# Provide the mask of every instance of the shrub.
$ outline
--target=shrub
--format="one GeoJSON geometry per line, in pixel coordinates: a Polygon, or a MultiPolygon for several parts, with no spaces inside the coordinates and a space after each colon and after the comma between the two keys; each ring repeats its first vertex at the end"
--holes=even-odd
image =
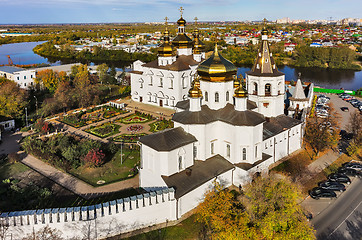
{"type": "Polygon", "coordinates": [[[91,149],[85,157],[84,156],[83,162],[84,162],[86,166],[91,167],[98,167],[104,163],[104,159],[105,155],[102,151],[103,150],[95,149],[91,149]]]}

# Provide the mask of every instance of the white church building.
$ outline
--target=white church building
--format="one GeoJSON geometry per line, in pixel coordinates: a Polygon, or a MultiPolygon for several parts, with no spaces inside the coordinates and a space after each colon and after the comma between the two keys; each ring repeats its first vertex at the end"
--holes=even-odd
{"type": "Polygon", "coordinates": [[[178,32],[176,37],[170,42],[169,32],[166,26],[163,43],[158,47],[158,58],[154,61],[148,63],[144,63],[139,60],[133,63],[133,70],[131,73],[131,97],[133,101],[142,102],[163,107],[174,108],[177,102],[187,99],[188,91],[195,75],[197,66],[205,57],[205,53],[202,52],[204,45],[199,38],[199,33],[196,29],[194,33],[194,40],[187,36],[185,32],[186,21],[182,17],[177,21],[178,27],[178,32]]]}
{"type": "MultiPolygon", "coordinates": [[[[184,55],[190,53],[191,49],[188,41],[181,41],[179,55],[173,55],[171,46],[167,38],[161,47],[159,59],[153,63],[140,65],[142,72],[132,85],[132,99],[148,102],[147,93],[151,93],[151,102],[162,105],[173,96],[175,100],[183,100],[176,103],[167,102],[177,108],[173,118],[175,128],[162,131],[143,137],[139,141],[141,152],[141,164],[139,172],[139,186],[148,191],[140,194],[94,205],[63,208],[41,209],[0,213],[0,223],[8,227],[5,239],[20,239],[47,226],[60,232],[65,239],[72,239],[87,235],[91,239],[102,239],[163,223],[175,221],[196,207],[203,199],[205,192],[212,187],[215,180],[227,187],[233,185],[239,186],[249,182],[255,174],[266,172],[271,164],[301,148],[302,140],[302,121],[284,115],[284,103],[285,89],[284,74],[278,71],[269,48],[267,32],[263,30],[261,45],[253,68],[247,73],[245,86],[235,77],[237,69],[233,64],[221,56],[216,46],[212,56],[198,65],[198,59],[193,57],[199,53],[192,48],[193,55],[184,55]],[[175,92],[162,90],[169,86],[171,73],[175,74],[173,88],[181,86],[182,94],[187,95],[187,99],[175,92]],[[191,79],[193,71],[198,73],[185,93],[181,75],[187,73],[187,85],[191,79]],[[150,80],[159,82],[163,78],[163,87],[158,87],[154,81],[150,87],[150,80]],[[196,63],[185,66],[185,59],[196,63]],[[170,70],[175,66],[182,66],[182,70],[170,70]]],[[[306,107],[305,100],[314,94],[301,94],[302,84],[297,83],[293,93],[289,111],[306,107]]],[[[178,38],[184,38],[181,20],[178,38]]]]}
{"type": "Polygon", "coordinates": [[[200,64],[197,69],[198,77],[193,80],[192,85],[188,93],[188,99],[177,103],[177,110],[172,119],[176,128],[166,130],[140,138],[141,150],[140,187],[149,190],[153,190],[171,188],[175,189],[175,197],[177,201],[177,209],[176,214],[178,218],[196,207],[202,200],[204,192],[211,187],[214,180],[218,180],[225,186],[246,184],[257,173],[267,172],[270,165],[280,159],[301,148],[302,140],[302,122],[284,115],[285,76],[277,68],[269,48],[266,29],[262,33],[262,42],[254,66],[246,75],[246,81],[247,91],[235,77],[237,69],[233,64],[221,56],[216,46],[212,56],[200,64]]]}

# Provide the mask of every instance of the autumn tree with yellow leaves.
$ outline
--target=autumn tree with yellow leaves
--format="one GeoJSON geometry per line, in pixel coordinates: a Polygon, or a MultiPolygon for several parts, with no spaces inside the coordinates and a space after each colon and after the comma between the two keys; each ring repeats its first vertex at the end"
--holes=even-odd
{"type": "Polygon", "coordinates": [[[37,76],[35,80],[35,83],[40,85],[42,87],[40,88],[45,88],[49,90],[50,93],[54,93],[57,89],[60,83],[63,82],[68,81],[68,78],[66,73],[62,71],[60,72],[54,71],[50,69],[47,69],[37,72],[37,76]]]}
{"type": "Polygon", "coordinates": [[[271,177],[264,178],[259,177],[244,188],[244,195],[237,196],[236,191],[233,192],[223,188],[219,183],[214,182],[214,188],[205,195],[205,200],[197,207],[197,221],[203,223],[207,231],[207,237],[214,239],[264,239],[268,240],[281,239],[301,239],[310,240],[315,239],[314,232],[307,219],[299,202],[302,198],[298,188],[288,180],[282,180],[271,177]]]}

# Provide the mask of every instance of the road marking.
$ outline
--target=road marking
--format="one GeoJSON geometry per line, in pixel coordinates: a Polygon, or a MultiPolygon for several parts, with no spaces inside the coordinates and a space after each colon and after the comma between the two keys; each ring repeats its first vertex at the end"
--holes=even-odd
{"type": "Polygon", "coordinates": [[[351,212],[337,227],[332,233],[328,235],[328,237],[332,235],[346,220],[350,217],[359,206],[362,202],[362,200],[351,212]]]}

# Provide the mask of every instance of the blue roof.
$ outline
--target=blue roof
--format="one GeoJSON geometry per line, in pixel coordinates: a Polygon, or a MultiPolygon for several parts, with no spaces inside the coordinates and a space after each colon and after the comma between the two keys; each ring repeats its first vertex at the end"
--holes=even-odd
{"type": "Polygon", "coordinates": [[[1,66],[0,69],[0,71],[12,74],[15,72],[21,71],[26,69],[24,69],[19,67],[9,66],[1,66]]]}

